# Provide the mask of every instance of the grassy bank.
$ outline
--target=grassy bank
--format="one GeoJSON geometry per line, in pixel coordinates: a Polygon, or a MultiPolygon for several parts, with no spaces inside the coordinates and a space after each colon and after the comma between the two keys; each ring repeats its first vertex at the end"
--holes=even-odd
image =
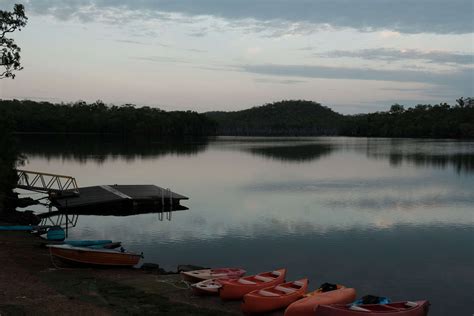
{"type": "Polygon", "coordinates": [[[45,315],[60,314],[115,315],[146,315],[150,314],[169,315],[240,315],[240,304],[237,302],[223,303],[216,297],[195,297],[180,280],[179,275],[160,275],[137,269],[98,269],[55,266],[52,262],[48,250],[41,245],[39,238],[23,232],[0,232],[0,254],[2,268],[0,275],[0,315],[45,315]]]}

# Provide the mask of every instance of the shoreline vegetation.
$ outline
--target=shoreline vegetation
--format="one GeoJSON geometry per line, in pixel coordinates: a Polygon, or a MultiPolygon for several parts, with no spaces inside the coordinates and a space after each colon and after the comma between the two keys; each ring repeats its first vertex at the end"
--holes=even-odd
{"type": "Polygon", "coordinates": [[[474,138],[474,98],[459,98],[454,106],[444,103],[434,105],[420,104],[410,108],[397,104],[392,105],[389,110],[365,114],[345,115],[336,112],[331,109],[316,102],[301,100],[286,100],[263,105],[244,110],[227,112],[219,111],[200,113],[192,111],[164,111],[158,108],[140,107],[130,104],[119,106],[106,104],[101,101],[87,103],[82,101],[68,104],[57,104],[24,100],[0,100],[0,110],[1,124],[18,134],[87,134],[128,137],[138,136],[150,139],[157,139],[165,137],[197,137],[221,135],[226,136],[341,136],[386,137],[441,138],[474,138]]]}

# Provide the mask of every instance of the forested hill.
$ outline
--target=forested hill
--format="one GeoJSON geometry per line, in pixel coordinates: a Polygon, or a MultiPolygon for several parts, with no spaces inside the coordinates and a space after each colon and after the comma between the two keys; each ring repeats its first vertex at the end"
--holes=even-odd
{"type": "Polygon", "coordinates": [[[156,138],[164,136],[195,136],[214,135],[216,130],[216,123],[203,114],[190,111],[175,111],[167,112],[157,108],[143,107],[138,108],[133,105],[128,104],[120,106],[109,106],[99,101],[89,104],[82,101],[70,104],[54,104],[47,102],[42,102],[11,100],[0,100],[0,116],[10,117],[14,132],[23,133],[58,133],[65,134],[78,133],[111,134],[124,136],[131,135],[138,135],[150,138],[156,138]]]}
{"type": "Polygon", "coordinates": [[[291,100],[278,102],[240,111],[230,112],[208,112],[204,114],[218,123],[218,135],[240,135],[273,136],[286,135],[290,136],[301,135],[334,135],[338,134],[341,124],[343,124],[343,116],[316,102],[300,100],[291,100]]]}
{"type": "Polygon", "coordinates": [[[341,115],[317,103],[309,101],[283,101],[236,112],[209,112],[205,114],[218,123],[218,135],[224,135],[285,136],[324,135],[330,135],[376,137],[415,137],[438,138],[474,138],[474,98],[459,98],[454,106],[444,103],[432,105],[424,105],[420,104],[409,108],[396,104],[386,111],[355,115],[341,115]]]}
{"type": "Polygon", "coordinates": [[[375,137],[416,137],[439,138],[474,138],[474,98],[459,98],[454,106],[445,103],[433,105],[419,105],[409,108],[396,104],[386,111],[355,115],[342,115],[316,102],[299,100],[281,101],[236,112],[209,112],[202,114],[190,111],[175,111],[167,112],[156,108],[144,107],[106,105],[99,101],[89,104],[82,102],[67,104],[55,104],[44,102],[9,100],[0,100],[0,117],[6,119],[15,132],[44,133],[59,133],[63,134],[80,133],[126,135],[139,135],[146,139],[173,136],[243,135],[254,136],[308,136],[331,135],[375,137]]]}

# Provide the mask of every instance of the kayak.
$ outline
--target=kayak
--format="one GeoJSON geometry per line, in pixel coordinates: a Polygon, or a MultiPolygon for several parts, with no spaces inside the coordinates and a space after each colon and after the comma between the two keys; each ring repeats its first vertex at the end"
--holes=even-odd
{"type": "Polygon", "coordinates": [[[345,288],[344,286],[338,285],[336,290],[324,292],[319,289],[310,293],[306,295],[306,297],[291,304],[286,310],[284,315],[287,316],[300,316],[298,315],[307,316],[314,315],[316,308],[321,304],[345,304],[353,302],[356,296],[356,291],[352,288],[345,288]]]}
{"type": "Polygon", "coordinates": [[[64,229],[58,226],[54,226],[50,228],[49,228],[46,235],[47,235],[47,240],[54,241],[64,241],[65,237],[66,237],[64,229]]]}
{"type": "Polygon", "coordinates": [[[284,282],[286,274],[286,269],[280,269],[274,271],[266,272],[251,276],[243,277],[238,279],[232,280],[221,280],[222,287],[220,288],[219,293],[221,299],[226,300],[236,300],[241,299],[244,295],[253,291],[258,290],[276,285],[284,282]]]}
{"type": "Polygon", "coordinates": [[[315,316],[374,316],[378,315],[389,316],[424,316],[428,315],[429,306],[429,302],[425,300],[421,301],[405,301],[386,304],[374,304],[352,305],[319,305],[316,310],[315,316]]]}
{"type": "Polygon", "coordinates": [[[292,303],[303,297],[306,292],[308,284],[308,279],[303,279],[291,282],[284,283],[258,290],[253,291],[245,295],[241,307],[242,312],[247,313],[263,313],[281,309],[286,307],[292,303]]]}
{"type": "Polygon", "coordinates": [[[203,280],[213,279],[234,278],[238,278],[245,274],[245,270],[238,268],[220,268],[216,269],[205,269],[181,272],[182,279],[191,282],[199,282],[203,280]]]}
{"type": "Polygon", "coordinates": [[[112,243],[112,240],[68,240],[64,241],[64,244],[68,244],[77,247],[88,247],[97,245],[108,244],[112,243]]]}
{"type": "Polygon", "coordinates": [[[112,243],[100,244],[88,246],[86,247],[94,249],[99,249],[103,248],[104,249],[114,249],[120,247],[121,247],[121,242],[110,242],[112,243]]]}
{"type": "Polygon", "coordinates": [[[13,225],[11,226],[0,226],[0,231],[31,231],[37,228],[37,226],[25,226],[13,225]]]}
{"type": "Polygon", "coordinates": [[[204,280],[200,282],[191,285],[191,287],[194,293],[198,295],[218,295],[219,290],[222,286],[222,285],[219,280],[220,279],[210,279],[208,280],[204,280]]]}

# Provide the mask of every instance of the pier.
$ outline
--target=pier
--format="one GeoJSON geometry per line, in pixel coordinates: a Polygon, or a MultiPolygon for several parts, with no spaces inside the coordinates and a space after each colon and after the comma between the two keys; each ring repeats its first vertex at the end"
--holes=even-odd
{"type": "Polygon", "coordinates": [[[115,216],[120,210],[125,215],[129,215],[138,212],[151,212],[188,209],[180,204],[180,201],[189,199],[186,196],[173,192],[169,189],[162,188],[154,185],[102,185],[98,186],[83,187],[79,188],[80,194],[76,196],[72,195],[67,191],[62,194],[50,194],[50,202],[60,211],[68,210],[78,214],[97,213],[106,213],[109,209],[115,216]]]}
{"type": "Polygon", "coordinates": [[[173,192],[168,188],[164,188],[154,185],[103,185],[84,187],[79,187],[75,178],[70,176],[39,172],[35,171],[17,170],[18,178],[17,188],[48,194],[50,205],[56,207],[59,213],[67,212],[70,214],[99,215],[121,215],[123,216],[144,213],[163,212],[168,212],[178,210],[186,210],[187,207],[180,205],[180,201],[189,199],[186,196],[173,192]]]}

